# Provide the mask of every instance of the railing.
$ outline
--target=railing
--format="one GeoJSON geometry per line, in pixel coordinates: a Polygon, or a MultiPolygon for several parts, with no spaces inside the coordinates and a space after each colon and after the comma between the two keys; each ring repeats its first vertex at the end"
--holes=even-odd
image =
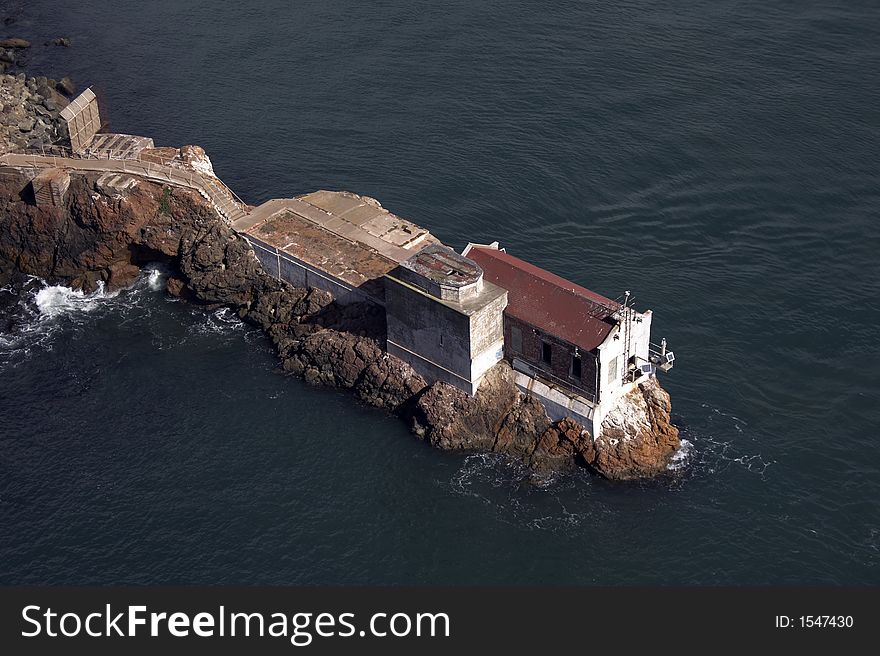
{"type": "Polygon", "coordinates": [[[566,380],[553,374],[537,368],[526,362],[518,358],[514,358],[512,364],[514,369],[531,377],[549,384],[548,387],[554,387],[561,388],[564,393],[577,395],[594,404],[597,404],[596,394],[589,392],[582,388],[577,387],[577,381],[571,380],[566,380]]]}
{"type": "Polygon", "coordinates": [[[222,217],[231,223],[247,214],[245,204],[227,187],[218,178],[205,175],[192,170],[179,169],[169,166],[136,160],[124,160],[105,158],[61,157],[56,155],[18,154],[9,153],[0,157],[0,161],[13,166],[26,166],[34,168],[63,167],[92,171],[117,172],[142,176],[155,181],[166,182],[193,189],[202,195],[222,217]]]}

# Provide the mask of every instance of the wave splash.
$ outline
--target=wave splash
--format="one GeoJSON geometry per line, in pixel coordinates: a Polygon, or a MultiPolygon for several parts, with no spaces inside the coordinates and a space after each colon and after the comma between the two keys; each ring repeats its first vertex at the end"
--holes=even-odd
{"type": "Polygon", "coordinates": [[[88,316],[100,311],[126,310],[139,306],[145,293],[154,293],[164,287],[167,272],[158,266],[151,266],[144,269],[140,278],[133,286],[125,290],[107,291],[103,282],[99,282],[97,290],[89,293],[61,285],[52,285],[43,279],[35,276],[26,276],[16,283],[0,288],[0,366],[24,362],[35,352],[51,351],[54,347],[57,336],[63,331],[82,322],[88,316]]]}
{"type": "Polygon", "coordinates": [[[107,293],[103,282],[98,282],[98,288],[95,292],[89,293],[59,285],[45,286],[39,289],[34,295],[33,300],[39,312],[40,318],[52,319],[72,313],[90,312],[96,309],[102,300],[116,297],[119,292],[107,293]]]}

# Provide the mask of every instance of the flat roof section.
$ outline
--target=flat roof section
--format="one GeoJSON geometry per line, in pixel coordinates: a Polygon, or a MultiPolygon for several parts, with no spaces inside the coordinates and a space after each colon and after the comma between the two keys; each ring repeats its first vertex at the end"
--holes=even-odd
{"type": "Polygon", "coordinates": [[[426,246],[440,243],[429,231],[389,212],[374,199],[349,192],[334,192],[321,190],[295,198],[269,200],[232,223],[236,231],[260,240],[348,284],[382,295],[382,276],[426,246]]]}
{"type": "MultiPolygon", "coordinates": [[[[291,211],[282,209],[263,221],[243,232],[349,284],[369,292],[375,290],[371,288],[382,285],[381,280],[376,280],[395,267],[398,263],[368,247],[350,241],[291,211]]],[[[377,287],[380,296],[381,288],[377,287]]]]}
{"type": "Polygon", "coordinates": [[[345,191],[332,191],[320,190],[297,198],[306,202],[349,225],[359,228],[371,236],[398,247],[409,250],[411,255],[418,248],[433,243],[439,243],[429,231],[388,211],[375,199],[345,191]]]}

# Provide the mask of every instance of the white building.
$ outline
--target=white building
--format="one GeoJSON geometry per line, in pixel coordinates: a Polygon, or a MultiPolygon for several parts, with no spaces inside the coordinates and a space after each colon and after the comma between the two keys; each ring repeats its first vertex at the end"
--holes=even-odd
{"type": "Polygon", "coordinates": [[[620,398],[646,377],[655,375],[657,367],[667,370],[672,366],[673,354],[650,344],[652,311],[638,312],[631,307],[628,292],[621,304],[506,253],[496,242],[490,245],[469,244],[462,254],[482,267],[485,279],[508,291],[508,304],[504,312],[504,355],[512,364],[519,389],[540,399],[552,420],[572,417],[598,437],[603,419],[620,398]]]}

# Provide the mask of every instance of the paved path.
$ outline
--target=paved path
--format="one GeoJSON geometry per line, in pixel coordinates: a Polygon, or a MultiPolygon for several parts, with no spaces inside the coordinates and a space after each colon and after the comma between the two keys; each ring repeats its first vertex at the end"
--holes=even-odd
{"type": "Polygon", "coordinates": [[[242,202],[218,178],[197,172],[141,160],[76,158],[9,153],[0,157],[0,164],[21,168],[60,168],[80,171],[121,173],[140,176],[157,182],[178,185],[195,190],[211,203],[212,207],[238,232],[245,232],[283,211],[289,211],[349,241],[364,244],[396,262],[400,262],[410,257],[413,252],[384,240],[357,226],[341,219],[318,207],[300,199],[272,199],[255,208],[250,208],[242,202]]]}
{"type": "Polygon", "coordinates": [[[0,157],[0,164],[21,168],[63,168],[81,171],[125,173],[144,177],[154,181],[173,184],[193,189],[202,195],[224,219],[231,224],[247,214],[247,206],[239,200],[218,178],[194,171],[175,168],[170,166],[136,160],[72,158],[9,153],[0,157]]]}

